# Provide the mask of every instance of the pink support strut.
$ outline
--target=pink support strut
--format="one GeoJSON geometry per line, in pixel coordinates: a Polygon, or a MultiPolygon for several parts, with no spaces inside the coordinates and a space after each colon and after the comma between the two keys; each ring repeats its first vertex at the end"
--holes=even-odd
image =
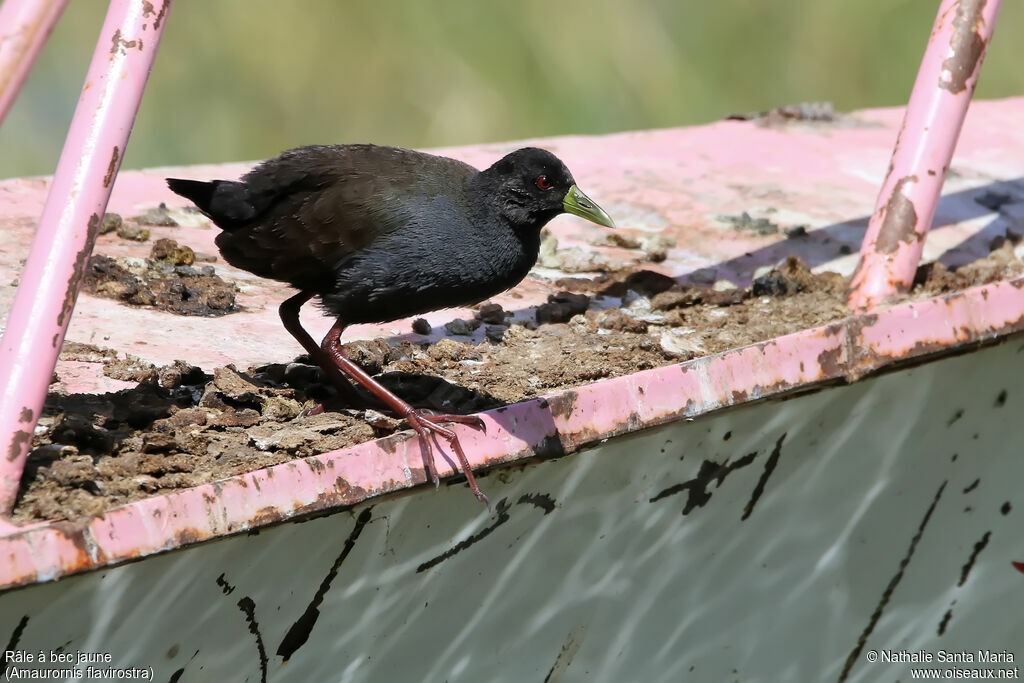
{"type": "Polygon", "coordinates": [[[171,1],[157,4],[135,0],[112,0],[107,14],[20,283],[0,345],[0,514],[6,514],[13,504],[33,434],[79,290],[159,42],[171,1]]]}
{"type": "Polygon", "coordinates": [[[943,0],[917,76],[893,154],[888,174],[884,182],[861,249],[861,259],[850,285],[848,305],[856,309],[872,307],[895,295],[909,291],[922,254],[924,240],[931,225],[942,187],[994,28],[1002,0],[943,0]]]}
{"type": "Polygon", "coordinates": [[[22,86],[32,65],[67,4],[68,0],[4,0],[0,5],[0,123],[1,125],[22,86]]]}

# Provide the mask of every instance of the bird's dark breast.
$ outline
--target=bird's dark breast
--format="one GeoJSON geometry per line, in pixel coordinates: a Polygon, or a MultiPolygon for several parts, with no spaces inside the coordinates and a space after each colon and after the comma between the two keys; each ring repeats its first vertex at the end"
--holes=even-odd
{"type": "Polygon", "coordinates": [[[451,234],[445,239],[417,240],[406,232],[399,236],[401,247],[367,250],[354,256],[339,267],[333,288],[320,294],[321,306],[330,314],[351,323],[384,322],[413,316],[436,310],[471,305],[485,300],[518,284],[535,264],[539,248],[539,235],[518,236],[500,229],[492,232],[463,230],[451,234]]]}
{"type": "Polygon", "coordinates": [[[513,287],[521,281],[529,271],[529,266],[515,271],[510,271],[503,278],[476,282],[469,281],[453,282],[434,281],[425,286],[416,286],[411,283],[388,283],[383,286],[355,287],[344,290],[334,290],[320,295],[321,307],[330,315],[344,320],[349,323],[364,323],[385,322],[423,314],[432,311],[476,304],[513,287]]]}

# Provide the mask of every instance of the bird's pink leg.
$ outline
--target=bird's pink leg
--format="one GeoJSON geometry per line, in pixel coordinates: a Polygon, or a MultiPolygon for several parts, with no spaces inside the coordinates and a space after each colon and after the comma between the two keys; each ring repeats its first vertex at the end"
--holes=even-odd
{"type": "Polygon", "coordinates": [[[330,358],[333,366],[363,386],[398,416],[405,419],[421,438],[424,446],[424,464],[435,486],[439,485],[439,479],[430,441],[431,432],[447,440],[453,449],[467,479],[467,483],[476,497],[489,506],[489,502],[478,486],[464,451],[456,434],[440,424],[445,422],[467,424],[477,428],[484,428],[484,423],[479,417],[453,414],[431,414],[423,410],[416,409],[376,381],[361,368],[342,354],[339,342],[341,334],[348,325],[339,318],[322,341],[321,348],[330,358]]]}
{"type": "MultiPolygon", "coordinates": [[[[299,311],[302,305],[312,298],[313,294],[301,292],[282,303],[279,308],[279,314],[285,328],[300,344],[311,358],[327,375],[332,384],[339,390],[349,404],[358,406],[364,403],[350,383],[331,360],[329,355],[324,351],[302,327],[299,320],[299,311]]],[[[321,403],[306,414],[316,414],[324,410],[321,403]]]]}

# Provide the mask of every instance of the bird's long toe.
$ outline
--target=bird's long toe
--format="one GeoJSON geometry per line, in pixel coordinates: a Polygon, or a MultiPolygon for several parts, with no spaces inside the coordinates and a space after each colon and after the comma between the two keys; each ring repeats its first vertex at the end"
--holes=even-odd
{"type": "Polygon", "coordinates": [[[465,424],[470,426],[475,429],[486,431],[486,426],[483,420],[479,417],[475,415],[447,414],[436,414],[428,410],[418,410],[417,412],[424,417],[428,417],[432,422],[465,424]]]}
{"type": "Polygon", "coordinates": [[[419,410],[414,410],[406,416],[407,421],[420,437],[424,446],[424,463],[429,475],[437,486],[439,481],[430,441],[431,436],[436,435],[448,441],[466,477],[469,487],[475,496],[490,509],[489,501],[479,488],[458,436],[440,423],[445,422],[453,422],[483,428],[484,424],[480,417],[459,415],[435,415],[419,410]]]}

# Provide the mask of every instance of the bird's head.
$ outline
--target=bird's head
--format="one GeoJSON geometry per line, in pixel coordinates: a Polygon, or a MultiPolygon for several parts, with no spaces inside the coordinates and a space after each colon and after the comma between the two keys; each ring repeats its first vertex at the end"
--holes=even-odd
{"type": "Polygon", "coordinates": [[[615,227],[611,217],[577,187],[571,174],[562,161],[549,151],[537,148],[522,148],[507,155],[482,173],[500,213],[515,227],[525,229],[541,227],[558,214],[568,212],[609,228],[615,227]]]}

